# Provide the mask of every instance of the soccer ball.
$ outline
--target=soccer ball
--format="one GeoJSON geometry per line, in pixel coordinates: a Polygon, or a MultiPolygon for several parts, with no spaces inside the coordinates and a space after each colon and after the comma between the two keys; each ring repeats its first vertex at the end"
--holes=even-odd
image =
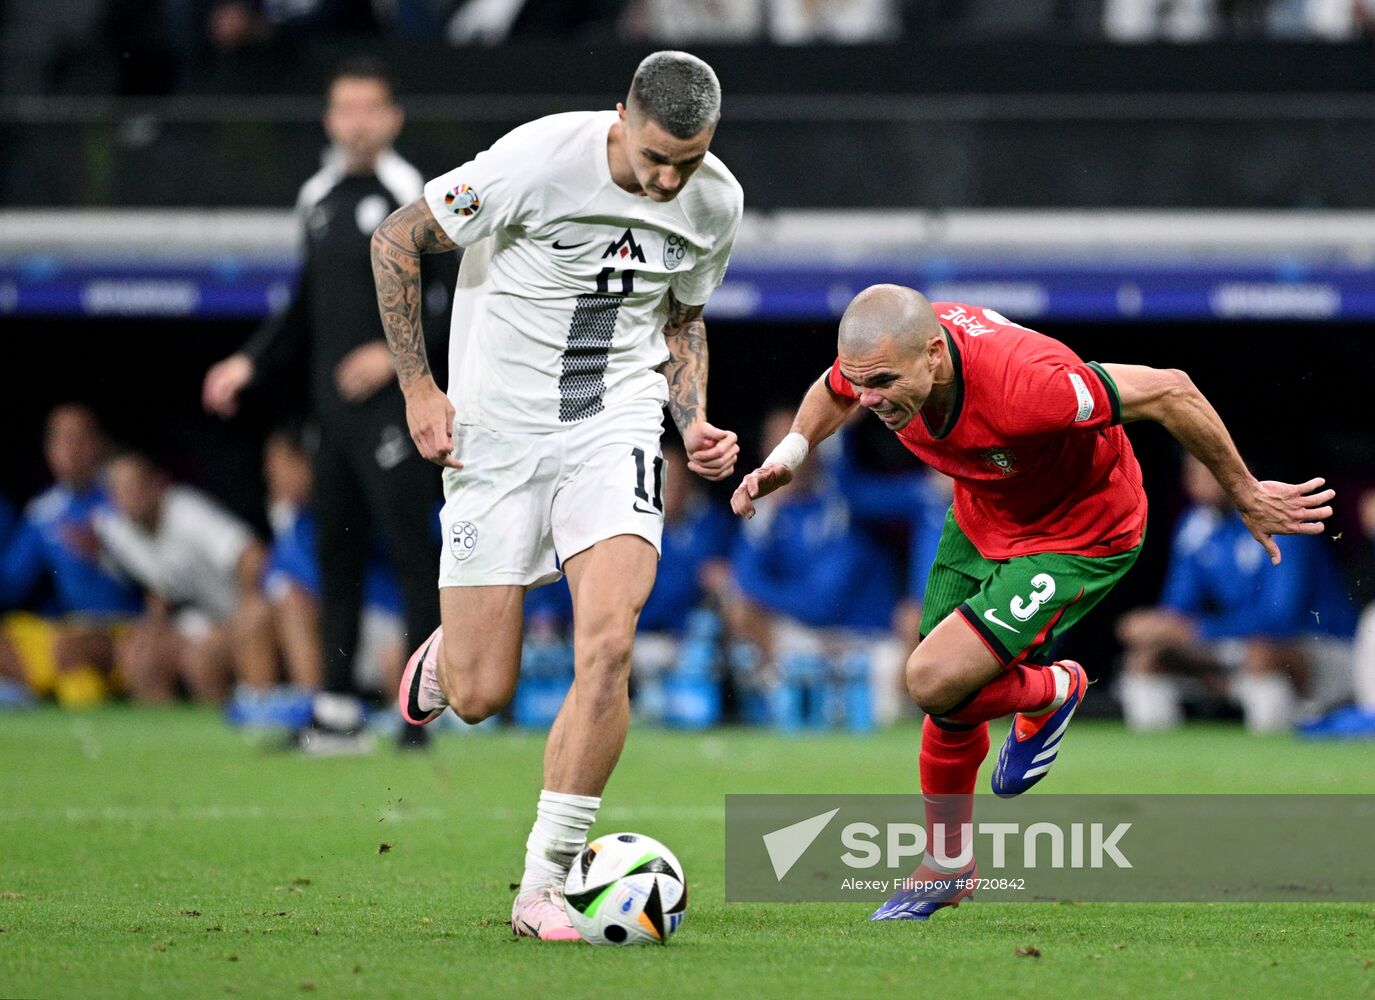
{"type": "Polygon", "coordinates": [[[684,920],[688,892],[680,863],[666,847],[654,839],[633,832],[605,835],[591,842],[575,860],[565,882],[564,901],[570,921],[585,941],[594,944],[624,945],[650,943],[666,944],[684,920]]]}

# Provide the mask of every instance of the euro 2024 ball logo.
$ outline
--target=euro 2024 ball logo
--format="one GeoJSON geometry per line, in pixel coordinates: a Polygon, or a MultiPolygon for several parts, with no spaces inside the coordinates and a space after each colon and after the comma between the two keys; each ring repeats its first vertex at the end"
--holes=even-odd
{"type": "Polygon", "coordinates": [[[459,561],[465,561],[474,553],[478,538],[478,529],[472,522],[460,521],[453,524],[450,530],[449,540],[452,554],[459,561]]]}
{"type": "Polygon", "coordinates": [[[445,195],[444,202],[454,213],[466,217],[472,216],[478,212],[481,206],[481,201],[476,189],[465,183],[461,183],[445,195]]]}

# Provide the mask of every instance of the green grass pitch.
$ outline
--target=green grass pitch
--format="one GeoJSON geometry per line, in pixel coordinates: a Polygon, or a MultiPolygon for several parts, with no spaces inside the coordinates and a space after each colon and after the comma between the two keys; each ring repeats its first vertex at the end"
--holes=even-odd
{"type": "MultiPolygon", "coordinates": [[[[972,904],[925,923],[869,924],[860,905],[727,905],[722,898],[722,795],[727,792],[882,792],[915,790],[917,730],[910,724],[873,736],[787,737],[749,730],[691,734],[634,729],[594,833],[628,828],[663,839],[681,857],[693,891],[685,927],[668,948],[612,949],[514,940],[505,922],[539,783],[543,734],[511,731],[444,737],[429,755],[399,755],[388,747],[365,759],[310,760],[257,748],[204,712],[109,709],[80,715],[47,710],[0,717],[0,997],[29,996],[608,996],[808,997],[813,996],[1050,997],[1236,996],[1375,997],[1375,912],[1369,904],[972,904]]],[[[1062,792],[1375,792],[1370,745],[1318,745],[1207,726],[1156,737],[1131,737],[1112,724],[1079,722],[1046,789],[1062,792]]]]}

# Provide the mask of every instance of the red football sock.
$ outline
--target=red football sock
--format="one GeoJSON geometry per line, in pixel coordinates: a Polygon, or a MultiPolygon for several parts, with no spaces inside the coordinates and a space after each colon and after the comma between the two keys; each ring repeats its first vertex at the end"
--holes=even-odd
{"type": "Polygon", "coordinates": [[[979,768],[989,749],[988,725],[985,721],[969,729],[953,730],[943,729],[928,717],[924,723],[919,763],[928,838],[928,852],[954,862],[962,852],[963,826],[972,823],[974,790],[979,768]],[[936,823],[943,827],[941,844],[935,843],[932,836],[936,823]]]}
{"type": "Polygon", "coordinates": [[[1055,697],[1055,674],[1049,666],[1018,664],[1005,669],[1003,673],[980,689],[973,697],[952,711],[940,714],[942,719],[966,725],[981,723],[1017,712],[1037,713],[1050,705],[1055,697]]]}

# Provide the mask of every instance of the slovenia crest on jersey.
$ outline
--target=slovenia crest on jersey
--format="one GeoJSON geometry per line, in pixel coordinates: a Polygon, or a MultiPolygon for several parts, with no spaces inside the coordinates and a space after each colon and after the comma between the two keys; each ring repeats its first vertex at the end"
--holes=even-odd
{"type": "Polygon", "coordinates": [[[665,268],[671,271],[677,268],[686,257],[688,246],[686,239],[676,234],[670,234],[665,239],[663,254],[663,261],[665,268]]]}
{"type": "Polygon", "coordinates": [[[981,458],[990,466],[998,470],[1003,477],[1012,475],[1015,471],[1016,456],[1010,449],[1003,447],[992,447],[981,452],[981,458]]]}
{"type": "Polygon", "coordinates": [[[466,217],[472,216],[477,213],[481,206],[481,201],[476,189],[465,183],[461,183],[444,196],[444,202],[454,213],[466,217]]]}

